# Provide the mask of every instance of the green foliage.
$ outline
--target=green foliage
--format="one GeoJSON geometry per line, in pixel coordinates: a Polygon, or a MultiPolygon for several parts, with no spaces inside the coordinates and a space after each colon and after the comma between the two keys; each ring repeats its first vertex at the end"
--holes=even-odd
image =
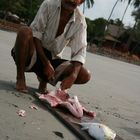
{"type": "Polygon", "coordinates": [[[93,20],[89,20],[91,19],[86,18],[87,26],[87,38],[88,42],[92,42],[96,39],[99,39],[100,40],[104,35],[106,23],[107,22],[104,18],[100,18],[93,20]]]}
{"type": "Polygon", "coordinates": [[[95,26],[93,22],[94,21],[89,20],[91,19],[86,18],[87,26],[87,38],[88,42],[89,42],[93,39],[91,38],[95,36],[94,31],[95,26]]]}
{"type": "Polygon", "coordinates": [[[95,0],[85,0],[83,4],[83,13],[85,13],[85,9],[88,8],[88,9],[93,7],[94,1],[95,0]]]}
{"type": "Polygon", "coordinates": [[[0,10],[5,12],[5,13],[9,12],[13,12],[12,13],[17,15],[21,18],[26,19],[24,20],[28,23],[32,21],[39,7],[43,0],[5,0],[7,1],[3,0],[0,0],[0,10]]]}
{"type": "Polygon", "coordinates": [[[139,43],[140,45],[140,21],[139,21],[136,26],[134,32],[134,37],[135,41],[139,43]]]}
{"type": "Polygon", "coordinates": [[[124,25],[120,19],[118,18],[114,20],[111,20],[110,24],[111,23],[114,25],[120,26],[124,26],[124,25]]]}
{"type": "Polygon", "coordinates": [[[135,9],[132,13],[132,16],[136,17],[135,18],[135,24],[133,28],[133,33],[134,31],[133,35],[134,33],[133,40],[134,40],[140,44],[140,0],[134,0],[134,3],[135,9]]]}
{"type": "Polygon", "coordinates": [[[0,9],[6,11],[7,10],[11,11],[14,10],[17,4],[21,2],[19,1],[14,0],[10,0],[4,1],[6,0],[1,0],[0,3],[0,9]]]}
{"type": "Polygon", "coordinates": [[[30,23],[33,19],[39,7],[43,0],[29,0],[31,1],[27,0],[22,0],[22,8],[18,8],[16,12],[16,14],[17,14],[21,17],[25,19],[27,23],[30,23]]]}
{"type": "Polygon", "coordinates": [[[133,3],[134,7],[136,8],[140,7],[140,0],[134,0],[133,3]]]}
{"type": "Polygon", "coordinates": [[[89,8],[93,7],[94,1],[95,0],[85,0],[85,2],[87,6],[87,8],[89,8]]]}

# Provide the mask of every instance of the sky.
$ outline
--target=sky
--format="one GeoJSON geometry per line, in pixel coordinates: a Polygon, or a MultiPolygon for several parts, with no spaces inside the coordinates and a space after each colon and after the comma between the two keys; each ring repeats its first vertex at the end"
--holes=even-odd
{"type": "MultiPolygon", "coordinates": [[[[96,19],[97,18],[102,17],[106,19],[108,19],[109,16],[113,6],[114,6],[114,5],[116,1],[117,0],[94,0],[94,4],[92,8],[90,9],[86,9],[85,12],[85,16],[91,19],[92,20],[96,19]]],[[[116,7],[111,17],[111,19],[121,18],[125,9],[125,8],[127,5],[127,0],[126,1],[126,2],[119,2],[116,7]]],[[[134,22],[134,18],[131,15],[131,14],[133,10],[133,6],[131,4],[128,9],[124,18],[123,22],[125,26],[133,26],[134,22]]],[[[82,11],[82,6],[80,8],[82,11]]]]}

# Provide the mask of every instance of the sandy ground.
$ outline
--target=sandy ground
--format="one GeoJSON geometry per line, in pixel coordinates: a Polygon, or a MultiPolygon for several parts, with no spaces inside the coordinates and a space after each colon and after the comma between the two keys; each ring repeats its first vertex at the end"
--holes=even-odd
{"type": "MultiPolygon", "coordinates": [[[[85,103],[87,108],[96,111],[97,115],[97,120],[105,124],[114,130],[119,135],[125,140],[140,140],[140,67],[135,65],[119,61],[105,57],[89,53],[87,53],[87,59],[86,66],[90,69],[92,76],[91,81],[85,85],[77,86],[79,85],[75,85],[68,91],[73,95],[77,95],[81,101],[85,103]]],[[[16,37],[16,33],[4,31],[0,30],[0,49],[1,47],[0,56],[0,112],[0,132],[1,140],[48,140],[56,140],[63,139],[55,135],[53,131],[57,131],[63,133],[64,137],[64,140],[73,140],[78,139],[67,129],[54,117],[42,106],[35,100],[32,96],[19,93],[14,90],[15,82],[15,77],[16,69],[13,61],[10,55],[10,50],[14,43],[16,37]],[[19,117],[16,112],[20,109],[25,109],[27,114],[26,117],[19,117]],[[38,105],[39,109],[35,110],[30,109],[29,106],[34,103],[34,104],[38,105]]],[[[26,74],[27,79],[27,85],[32,88],[36,89],[38,84],[35,74],[26,74]]],[[[65,57],[69,57],[69,50],[65,50],[66,53],[65,57]]],[[[49,86],[50,89],[54,87],[49,86]]]]}

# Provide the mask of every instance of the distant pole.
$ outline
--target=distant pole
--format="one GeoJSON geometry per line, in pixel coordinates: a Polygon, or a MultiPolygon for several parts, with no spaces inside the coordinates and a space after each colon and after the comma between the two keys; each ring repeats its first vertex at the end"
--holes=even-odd
{"type": "Polygon", "coordinates": [[[112,15],[115,8],[117,4],[120,0],[116,0],[115,4],[114,5],[108,18],[108,22],[109,21],[112,15]]]}
{"type": "Polygon", "coordinates": [[[120,0],[116,0],[116,1],[113,7],[112,8],[112,9],[109,16],[107,20],[107,23],[105,29],[106,31],[108,29],[108,25],[112,15],[116,6],[120,0]]]}

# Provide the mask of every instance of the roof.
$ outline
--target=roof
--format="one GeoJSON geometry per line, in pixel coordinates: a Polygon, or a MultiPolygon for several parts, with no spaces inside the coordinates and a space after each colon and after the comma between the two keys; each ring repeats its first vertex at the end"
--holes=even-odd
{"type": "Polygon", "coordinates": [[[108,30],[107,28],[109,34],[113,36],[118,38],[119,37],[124,33],[125,29],[122,27],[115,25],[109,24],[108,26],[108,30]]]}

